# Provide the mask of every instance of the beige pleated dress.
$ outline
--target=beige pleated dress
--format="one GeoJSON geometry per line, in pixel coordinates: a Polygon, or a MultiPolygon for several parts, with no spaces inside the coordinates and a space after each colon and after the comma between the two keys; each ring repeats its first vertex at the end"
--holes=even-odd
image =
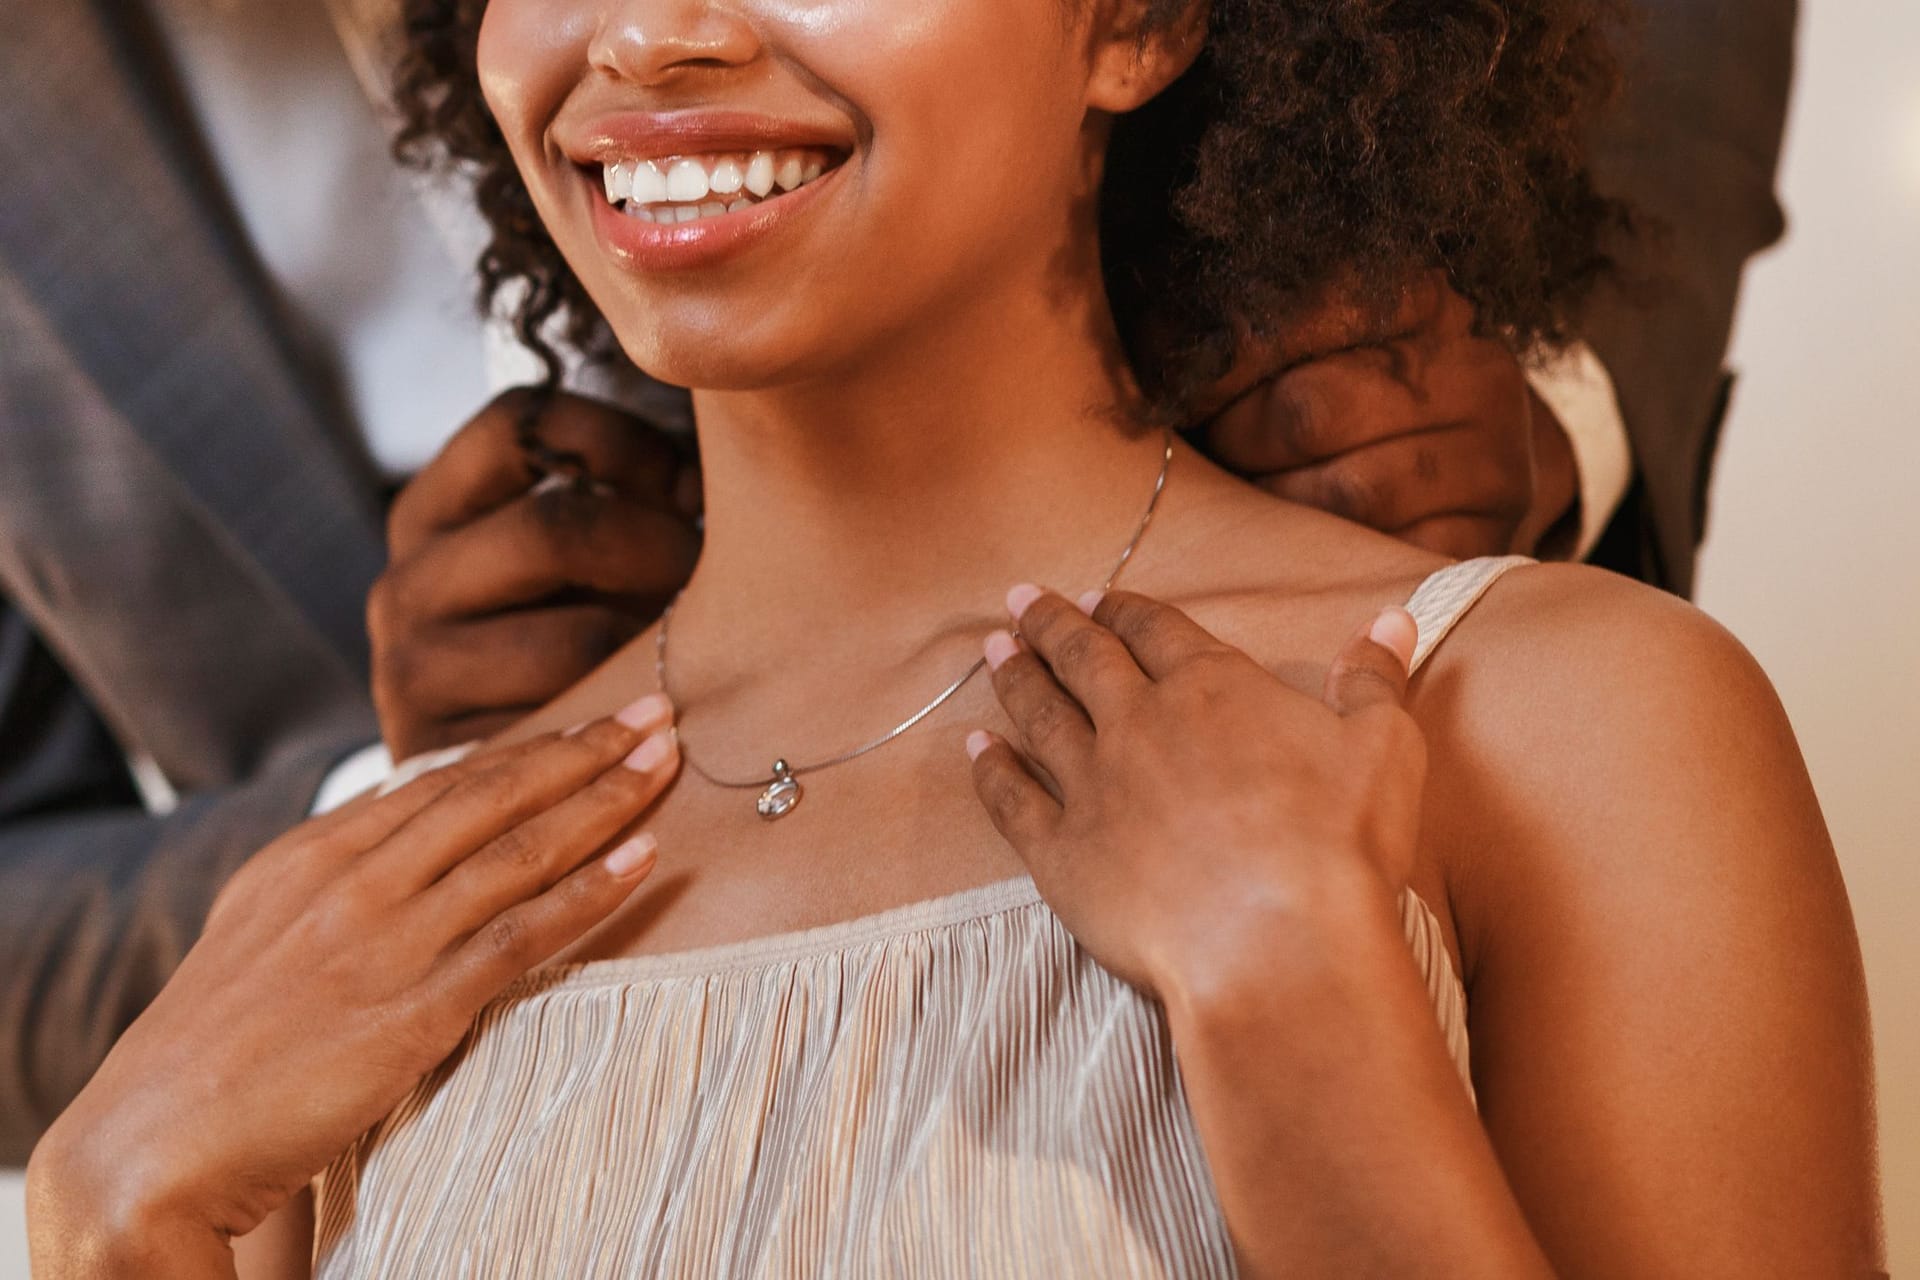
{"type": "MultiPolygon", "coordinates": [[[[1166,1020],[1159,1006],[1105,971],[1076,944],[1027,879],[1013,880],[818,929],[700,950],[555,967],[530,973],[482,1011],[461,1049],[318,1180],[315,1276],[400,1278],[525,1277],[583,1280],[605,1277],[1204,1277],[1232,1275],[1234,1265],[1204,1153],[1182,1092],[1166,1020]]],[[[1405,934],[1464,1082],[1468,1073],[1464,997],[1431,910],[1409,890],[1399,904],[1405,934]]],[[[1499,575],[1524,559],[1466,561],[1431,577],[1407,605],[1421,625],[1416,666],[1499,575]]]]}

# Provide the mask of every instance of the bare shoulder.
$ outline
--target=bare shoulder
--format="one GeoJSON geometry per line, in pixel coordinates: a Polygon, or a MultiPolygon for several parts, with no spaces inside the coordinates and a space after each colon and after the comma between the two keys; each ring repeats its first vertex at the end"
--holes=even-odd
{"type": "Polygon", "coordinates": [[[1508,574],[1462,622],[1417,681],[1412,705],[1432,744],[1425,846],[1444,867],[1445,899],[1468,987],[1475,1074],[1489,1133],[1528,1212],[1561,1257],[1595,1261],[1594,1274],[1865,1275],[1879,1251],[1864,983],[1846,895],[1822,817],[1788,720],[1765,674],[1733,636],[1691,605],[1597,570],[1547,565],[1508,574]],[[1751,1204],[1794,1206],[1756,1217],[1751,1204]]]}
{"type": "Polygon", "coordinates": [[[1753,744],[1756,733],[1777,749],[1794,752],[1790,728],[1770,683],[1748,651],[1722,626],[1685,601],[1614,574],[1579,565],[1541,564],[1506,574],[1462,621],[1422,674],[1415,697],[1417,712],[1437,736],[1500,754],[1507,766],[1568,773],[1568,783],[1595,775],[1595,766],[1686,762],[1738,774],[1740,762],[1710,750],[1730,732],[1753,744]]]}
{"type": "Polygon", "coordinates": [[[1415,682],[1411,706],[1433,743],[1432,836],[1444,859],[1463,958],[1470,964],[1496,942],[1486,925],[1514,905],[1509,893],[1538,891],[1540,880],[1560,872],[1581,877],[1585,893],[1671,893],[1680,879],[1710,875],[1729,892],[1745,877],[1831,878],[1834,864],[1819,809],[1787,716],[1763,671],[1733,635],[1683,600],[1606,572],[1572,565],[1538,565],[1507,574],[1463,620],[1415,682]]]}

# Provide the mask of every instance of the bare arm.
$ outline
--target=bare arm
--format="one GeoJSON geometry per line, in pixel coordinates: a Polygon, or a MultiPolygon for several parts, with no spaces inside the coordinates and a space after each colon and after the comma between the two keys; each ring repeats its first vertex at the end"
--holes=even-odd
{"type": "Polygon", "coordinates": [[[1418,1259],[1474,1275],[1868,1277],[1882,1266],[1873,1147],[1871,1064],[1863,976],[1843,886],[1793,735],[1765,678],[1732,640],[1698,613],[1582,571],[1534,571],[1510,579],[1464,629],[1420,696],[1468,732],[1436,738],[1426,839],[1474,856],[1449,859],[1451,900],[1466,958],[1479,1124],[1432,1028],[1432,1009],[1388,911],[1336,895],[1234,978],[1172,1014],[1189,1093],[1250,1273],[1317,1256],[1345,1274],[1396,1274],[1418,1259]]]}
{"type": "Polygon", "coordinates": [[[1026,649],[1002,634],[987,645],[1002,705],[1059,794],[1039,785],[1011,744],[982,732],[969,740],[982,799],[1065,924],[1098,960],[1166,1003],[1182,1077],[1244,1273],[1296,1275],[1303,1259],[1337,1275],[1863,1277],[1881,1266],[1865,1004],[1857,948],[1831,849],[1792,736],[1766,681],[1736,644],[1690,607],[1592,569],[1550,566],[1510,577],[1481,608],[1403,710],[1412,620],[1390,609],[1348,643],[1316,701],[1161,603],[1117,591],[1090,618],[1047,592],[1009,598],[1026,649]],[[1482,1114],[1473,1113],[1392,907],[1400,886],[1440,873],[1464,953],[1482,1114]]]}
{"type": "Polygon", "coordinates": [[[1701,614],[1599,575],[1559,568],[1512,576],[1465,625],[1476,636],[1471,665],[1444,651],[1425,693],[1472,709],[1467,735],[1436,756],[1430,796],[1464,798],[1450,809],[1436,803],[1433,839],[1465,852],[1449,885],[1469,983],[1475,1071],[1485,1125],[1527,1218],[1562,1275],[1860,1277],[1883,1266],[1877,1198],[1869,1030],[1862,968],[1843,883],[1792,731],[1767,680],[1740,646],[1701,614]]]}

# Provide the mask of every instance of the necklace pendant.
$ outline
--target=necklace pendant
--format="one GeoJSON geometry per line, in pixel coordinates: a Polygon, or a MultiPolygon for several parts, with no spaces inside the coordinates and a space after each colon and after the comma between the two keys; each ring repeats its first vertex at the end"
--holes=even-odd
{"type": "Polygon", "coordinates": [[[775,760],[773,767],[773,780],[759,796],[756,805],[757,812],[764,820],[773,821],[783,817],[797,807],[803,796],[803,790],[784,759],[775,760]]]}

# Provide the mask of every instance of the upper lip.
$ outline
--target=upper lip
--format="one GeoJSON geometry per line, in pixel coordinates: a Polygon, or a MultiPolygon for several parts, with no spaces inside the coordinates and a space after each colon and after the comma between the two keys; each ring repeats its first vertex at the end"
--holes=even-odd
{"type": "Polygon", "coordinates": [[[577,165],[610,164],[624,161],[686,155],[812,147],[848,152],[852,149],[843,129],[821,124],[748,113],[679,111],[675,112],[629,112],[602,114],[584,122],[579,128],[558,139],[562,149],[577,165]]]}

